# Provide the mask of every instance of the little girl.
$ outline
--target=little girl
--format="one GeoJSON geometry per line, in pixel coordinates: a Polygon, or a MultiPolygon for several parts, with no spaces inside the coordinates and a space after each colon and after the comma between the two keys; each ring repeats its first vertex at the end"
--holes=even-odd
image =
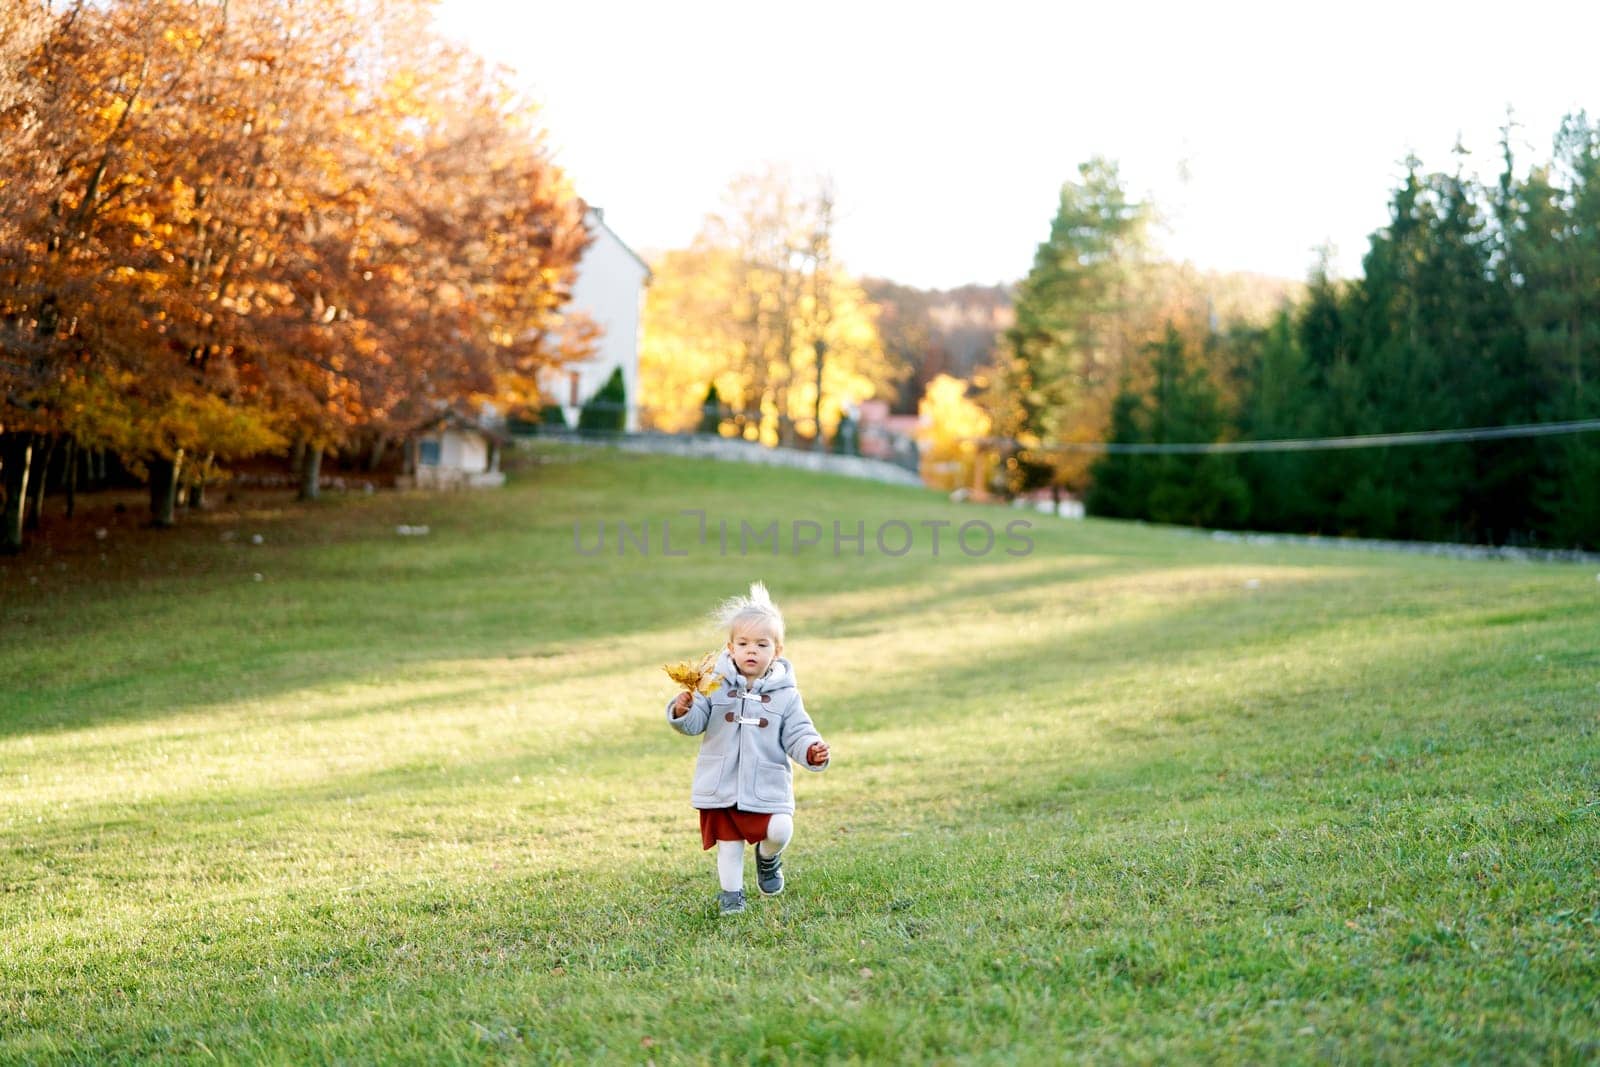
{"type": "Polygon", "coordinates": [[[785,623],[762,582],[752,584],[749,596],[726,600],[714,615],[728,631],[728,644],[715,665],[723,684],[708,696],[685,691],[667,705],[669,723],[682,734],[704,735],[693,778],[691,802],[699,810],[703,849],[717,848],[721,913],[734,914],[745,910],[743,879],[745,842],[756,844],[757,883],[764,896],[783,892],[781,853],[792,837],[794,802],[789,758],[819,773],[829,765],[829,749],[806,714],[790,663],[781,657],[785,623]]]}

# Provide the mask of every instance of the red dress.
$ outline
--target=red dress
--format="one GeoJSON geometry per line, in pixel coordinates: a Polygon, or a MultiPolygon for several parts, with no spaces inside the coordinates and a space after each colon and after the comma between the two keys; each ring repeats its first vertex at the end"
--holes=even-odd
{"type": "Polygon", "coordinates": [[[742,841],[752,844],[758,843],[766,838],[771,815],[767,813],[746,812],[736,807],[714,809],[700,809],[700,823],[704,850],[710,850],[717,841],[742,841]]]}

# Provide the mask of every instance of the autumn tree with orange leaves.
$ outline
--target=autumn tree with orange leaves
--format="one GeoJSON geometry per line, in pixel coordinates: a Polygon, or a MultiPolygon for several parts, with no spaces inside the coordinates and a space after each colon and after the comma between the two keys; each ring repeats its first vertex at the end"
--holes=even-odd
{"type": "Polygon", "coordinates": [[[135,0],[57,5],[16,0],[0,19],[0,376],[0,470],[6,501],[0,549],[20,548],[28,510],[56,449],[107,449],[150,478],[153,522],[171,524],[177,487],[234,458],[295,448],[312,493],[324,449],[381,448],[445,406],[527,402],[540,367],[584,355],[586,335],[559,316],[587,236],[578,199],[543,149],[532,107],[481,62],[435,37],[421,0],[338,0],[311,8],[288,0],[135,0]]]}

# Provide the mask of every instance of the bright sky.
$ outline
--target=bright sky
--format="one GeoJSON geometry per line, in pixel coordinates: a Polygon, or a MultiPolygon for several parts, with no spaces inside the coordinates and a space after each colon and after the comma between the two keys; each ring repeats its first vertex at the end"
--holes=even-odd
{"type": "Polygon", "coordinates": [[[732,178],[771,161],[833,178],[840,201],[835,246],[847,269],[925,288],[1012,281],[1025,274],[1053,216],[1060,187],[1091,154],[1116,159],[1133,194],[1152,198],[1168,220],[1167,251],[1203,266],[1303,278],[1319,244],[1332,242],[1340,274],[1357,274],[1368,233],[1385,222],[1387,201],[1409,152],[1431,169],[1451,169],[1458,135],[1473,153],[1468,166],[1497,173],[1499,130],[1510,106],[1521,124],[1513,140],[1524,164],[1548,155],[1552,130],[1567,111],[1600,108],[1600,4],[1592,0],[1320,2],[1065,2],[1061,0],[728,2],[439,0],[440,28],[519,73],[519,82],[541,101],[554,157],[623,239],[644,252],[687,245],[732,178]]]}

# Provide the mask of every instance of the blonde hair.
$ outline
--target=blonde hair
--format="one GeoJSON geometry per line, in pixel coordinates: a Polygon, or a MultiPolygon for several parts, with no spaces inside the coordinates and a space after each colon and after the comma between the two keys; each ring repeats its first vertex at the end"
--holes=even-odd
{"type": "Polygon", "coordinates": [[[757,581],[751,584],[749,596],[735,596],[723,601],[713,613],[713,617],[731,635],[737,631],[758,626],[770,630],[779,645],[784,641],[785,627],[782,613],[772,601],[764,583],[757,581]]]}

